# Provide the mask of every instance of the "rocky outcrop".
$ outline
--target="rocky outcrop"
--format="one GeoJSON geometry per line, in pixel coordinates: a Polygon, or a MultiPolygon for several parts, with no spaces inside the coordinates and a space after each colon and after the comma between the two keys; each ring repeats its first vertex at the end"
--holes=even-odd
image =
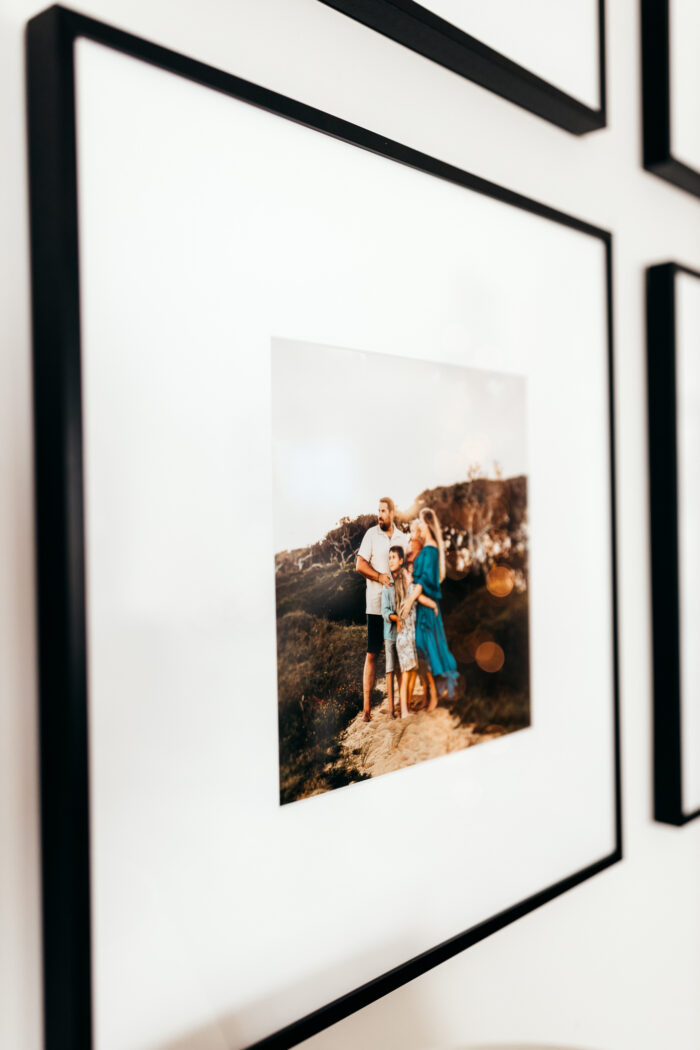
{"type": "MultiPolygon", "coordinates": [[[[525,475],[507,479],[476,478],[448,486],[441,486],[423,491],[408,509],[398,509],[396,520],[400,528],[407,531],[411,521],[423,507],[432,507],[440,520],[446,549],[447,574],[451,579],[458,580],[470,574],[485,575],[496,561],[513,569],[516,587],[520,589],[526,587],[527,565],[527,480],[525,475]]],[[[377,521],[375,515],[361,515],[354,519],[344,518],[319,541],[307,547],[278,553],[275,558],[276,572],[278,576],[334,564],[351,567],[354,563],[364,532],[377,521]]]]}
{"type": "Polygon", "coordinates": [[[446,550],[447,573],[450,578],[459,579],[469,573],[486,573],[495,562],[508,565],[514,569],[518,586],[524,585],[527,568],[527,479],[523,475],[508,479],[479,478],[449,486],[442,486],[422,492],[411,511],[419,512],[422,507],[429,506],[436,512],[442,527],[446,550]]]}

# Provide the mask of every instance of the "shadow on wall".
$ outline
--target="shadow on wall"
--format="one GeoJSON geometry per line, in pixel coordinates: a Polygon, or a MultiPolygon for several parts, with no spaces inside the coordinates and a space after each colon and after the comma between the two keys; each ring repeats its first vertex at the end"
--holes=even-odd
{"type": "MultiPolygon", "coordinates": [[[[294,983],[276,990],[267,997],[252,1003],[234,1013],[222,1013],[196,1028],[164,1041],[138,1042],[146,1050],[243,1050],[262,1038],[260,1027],[269,1035],[280,1029],[286,1022],[280,1018],[298,1017],[305,1012],[303,1005],[308,999],[309,990],[318,985],[318,974],[308,974],[294,983]]],[[[435,1020],[431,1010],[421,1010],[420,996],[413,994],[409,1006],[404,1002],[401,1007],[401,1032],[411,1032],[410,1043],[402,1041],[403,1050],[433,1050],[435,1035],[435,1020]]],[[[299,1050],[331,1050],[335,1045],[346,1046],[346,1035],[341,1021],[298,1044],[299,1050]],[[337,1036],[342,1041],[336,1044],[337,1036]]],[[[350,964],[348,958],[334,968],[326,967],[323,974],[324,984],[333,968],[337,972],[340,985],[347,984],[348,972],[366,973],[368,960],[377,964],[377,952],[368,952],[363,956],[356,956],[350,964]]],[[[385,1050],[396,1045],[394,1025],[385,1020],[378,1023],[372,1022],[372,1039],[363,1043],[366,1050],[376,1047],[385,1050]]],[[[410,958],[415,952],[415,945],[409,943],[393,944],[392,957],[410,958]]],[[[564,1050],[564,1048],[547,1048],[547,1050],[564,1050]]],[[[303,967],[303,953],[299,965],[303,967]]],[[[478,1050],[474,1047],[463,1050],[478,1050]]]]}
{"type": "MultiPolygon", "coordinates": [[[[248,1044],[241,1042],[241,1033],[233,1018],[229,1017],[212,1023],[159,1046],[156,1050],[235,1050],[248,1044]]],[[[414,1050],[589,1050],[589,1048],[547,1043],[503,1043],[473,1044],[435,1043],[429,1031],[433,1026],[427,1017],[420,1018],[417,1014],[411,1020],[410,1026],[412,1034],[410,1046],[414,1050]]],[[[323,1047],[331,1050],[335,1047],[345,1046],[345,1042],[336,1043],[333,1037],[338,1028],[333,1026],[298,1044],[298,1050],[314,1050],[323,1047]]],[[[373,1032],[372,1046],[388,1048],[396,1045],[391,1041],[394,1034],[384,1021],[383,1030],[373,1032]]],[[[262,1003],[251,1009],[245,1013],[250,1016],[265,1008],[262,1003]]],[[[401,1020],[402,1030],[406,1023],[405,1010],[401,1020]]]]}

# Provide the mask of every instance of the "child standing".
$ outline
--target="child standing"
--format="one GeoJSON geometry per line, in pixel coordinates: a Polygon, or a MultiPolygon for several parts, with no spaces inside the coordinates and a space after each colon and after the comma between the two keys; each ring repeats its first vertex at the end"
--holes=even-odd
{"type": "MultiPolygon", "coordinates": [[[[392,671],[396,670],[398,678],[400,710],[402,719],[409,716],[408,703],[412,695],[418,668],[418,661],[415,643],[415,608],[411,608],[409,616],[402,621],[398,612],[406,599],[411,585],[411,580],[405,565],[405,550],[398,545],[389,550],[389,567],[393,580],[393,586],[384,586],[382,594],[382,614],[384,618],[385,647],[387,659],[387,686],[392,717],[396,717],[393,700],[393,686],[389,684],[390,658],[392,671]]],[[[436,602],[422,594],[417,601],[437,611],[436,602]]]]}
{"type": "MultiPolygon", "coordinates": [[[[394,675],[396,674],[399,691],[400,701],[402,700],[402,689],[401,672],[397,654],[397,632],[400,625],[398,616],[396,612],[395,585],[396,578],[402,570],[405,555],[402,547],[397,545],[390,548],[388,558],[388,566],[394,582],[390,585],[383,585],[381,609],[384,622],[384,640],[386,663],[387,694],[392,719],[396,717],[393,690],[394,675]]],[[[407,717],[402,703],[401,710],[401,717],[407,717]]]]}

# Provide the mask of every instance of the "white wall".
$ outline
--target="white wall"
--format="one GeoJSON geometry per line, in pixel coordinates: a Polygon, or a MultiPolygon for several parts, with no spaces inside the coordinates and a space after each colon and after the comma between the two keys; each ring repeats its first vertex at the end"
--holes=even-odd
{"type": "MultiPolygon", "coordinates": [[[[96,0],[82,11],[341,116],[613,231],[617,413],[620,631],[625,861],[307,1043],[310,1048],[471,1046],[506,1042],[564,1044],[590,1050],[698,1050],[700,1036],[700,822],[678,831],[651,821],[651,714],[643,283],[645,265],[672,258],[700,269],[700,203],[641,170],[638,0],[608,0],[608,129],[578,140],[311,0],[96,0]]],[[[0,314],[3,320],[0,384],[0,1046],[5,1050],[38,1050],[40,1043],[40,965],[33,541],[32,518],[28,233],[23,84],[23,24],[38,8],[29,0],[0,0],[0,155],[4,158],[0,197],[0,314]]]]}

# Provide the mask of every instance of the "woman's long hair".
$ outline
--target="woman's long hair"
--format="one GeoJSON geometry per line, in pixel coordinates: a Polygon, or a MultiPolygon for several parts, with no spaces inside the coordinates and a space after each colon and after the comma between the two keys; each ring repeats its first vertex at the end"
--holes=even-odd
{"type": "Polygon", "coordinates": [[[423,540],[419,528],[421,523],[419,518],[416,518],[411,521],[409,529],[409,539],[408,552],[410,559],[407,554],[407,561],[410,561],[411,567],[423,545],[423,540]]]}
{"type": "Polygon", "coordinates": [[[394,580],[395,592],[395,608],[397,613],[401,616],[401,611],[407,596],[408,588],[408,574],[404,562],[398,575],[394,580]]]}
{"type": "Polygon", "coordinates": [[[425,523],[430,533],[438,548],[439,560],[439,579],[441,583],[445,579],[446,571],[444,544],[440,524],[435,511],[431,508],[425,507],[421,509],[419,516],[425,523]]]}

